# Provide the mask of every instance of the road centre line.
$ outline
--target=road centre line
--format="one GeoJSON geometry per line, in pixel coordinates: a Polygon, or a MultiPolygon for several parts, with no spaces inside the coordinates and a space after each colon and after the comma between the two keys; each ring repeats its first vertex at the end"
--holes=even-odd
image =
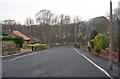
{"type": "Polygon", "coordinates": [[[108,72],[98,65],[88,58],[77,50],[78,49],[73,48],[76,52],[86,59],[97,68],[110,78],[113,79],[115,78],[112,78],[108,72]]]}

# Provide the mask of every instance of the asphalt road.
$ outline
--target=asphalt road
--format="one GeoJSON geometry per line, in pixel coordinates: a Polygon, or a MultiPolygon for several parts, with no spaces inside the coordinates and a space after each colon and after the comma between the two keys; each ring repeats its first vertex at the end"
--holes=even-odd
{"type": "MultiPolygon", "coordinates": [[[[106,75],[96,67],[87,60],[82,56],[76,52],[73,48],[74,47],[68,46],[64,46],[62,47],[55,47],[48,49],[45,51],[35,52],[33,55],[33,53],[30,55],[22,55],[14,58],[12,57],[7,58],[3,59],[2,66],[2,73],[3,77],[109,77],[106,75]]],[[[83,53],[80,49],[76,49],[81,53],[83,53]]],[[[87,53],[86,55],[88,56],[87,53]]],[[[102,59],[97,59],[100,60],[102,59]]],[[[113,71],[116,72],[118,71],[113,71]]],[[[92,58],[94,58],[93,56],[92,58]]],[[[117,76],[116,74],[115,76],[117,76]]]]}

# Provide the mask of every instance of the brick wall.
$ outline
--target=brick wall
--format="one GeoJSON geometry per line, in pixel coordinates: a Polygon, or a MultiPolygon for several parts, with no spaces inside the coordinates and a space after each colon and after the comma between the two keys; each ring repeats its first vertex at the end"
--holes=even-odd
{"type": "MultiPolygon", "coordinates": [[[[106,50],[101,50],[103,51],[99,52],[99,56],[98,53],[93,50],[92,51],[91,53],[94,55],[96,55],[100,57],[102,57],[106,59],[109,59],[109,50],[108,49],[106,50]]],[[[112,58],[114,62],[118,62],[118,53],[117,52],[113,52],[113,54],[112,58]]]]}

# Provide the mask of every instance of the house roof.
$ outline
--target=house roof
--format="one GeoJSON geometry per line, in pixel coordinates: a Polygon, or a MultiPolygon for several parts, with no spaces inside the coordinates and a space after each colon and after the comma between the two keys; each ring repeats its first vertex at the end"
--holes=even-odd
{"type": "Polygon", "coordinates": [[[13,35],[14,34],[17,36],[23,37],[24,40],[30,40],[30,38],[18,31],[13,31],[13,35]]]}

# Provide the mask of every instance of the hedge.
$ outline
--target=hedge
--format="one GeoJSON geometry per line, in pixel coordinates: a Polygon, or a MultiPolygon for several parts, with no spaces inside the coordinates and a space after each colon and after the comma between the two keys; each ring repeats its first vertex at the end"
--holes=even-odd
{"type": "Polygon", "coordinates": [[[15,36],[1,36],[0,38],[2,38],[2,41],[14,41],[15,42],[17,46],[21,48],[23,46],[24,42],[24,41],[23,37],[15,36]]]}

